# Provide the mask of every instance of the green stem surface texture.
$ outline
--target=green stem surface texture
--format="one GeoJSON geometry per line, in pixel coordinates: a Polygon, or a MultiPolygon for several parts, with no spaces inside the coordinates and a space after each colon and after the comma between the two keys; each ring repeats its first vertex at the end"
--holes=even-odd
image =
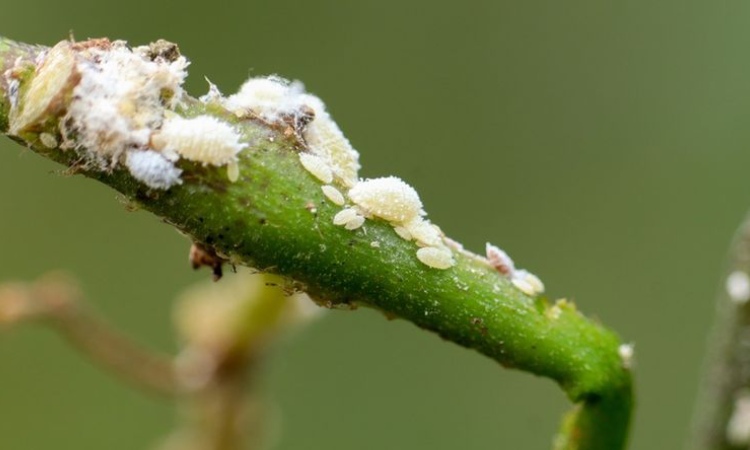
{"type": "MultiPolygon", "coordinates": [[[[527,296],[496,270],[469,254],[454,251],[457,264],[446,270],[431,269],[416,258],[416,244],[400,238],[389,223],[370,218],[361,229],[352,231],[333,225],[332,218],[342,208],[325,199],[319,183],[299,162],[299,140],[258,120],[241,119],[221,108],[188,98],[176,112],[186,118],[206,113],[236,125],[250,146],[239,154],[240,178],[235,182],[228,182],[225,168],[208,167],[180,161],[184,182],[165,191],[155,191],[134,179],[126,169],[116,168],[108,172],[77,167],[78,157],[74,151],[47,148],[40,144],[38,133],[47,132],[58,135],[57,123],[61,114],[44,121],[40,130],[11,137],[45,156],[108,185],[199,242],[212,247],[234,262],[288,277],[320,303],[330,307],[370,306],[392,317],[405,319],[450,341],[475,350],[507,366],[556,380],[575,404],[572,412],[567,415],[554,445],[557,450],[616,450],[625,448],[632,405],[632,374],[618,353],[621,343],[615,334],[579,313],[571,303],[554,304],[527,296]]],[[[39,49],[0,38],[0,74],[14,65],[19,57],[32,61],[39,49]]],[[[0,80],[0,131],[8,133],[9,104],[7,79],[0,80]]],[[[34,74],[21,78],[21,90],[34,74]]]]}

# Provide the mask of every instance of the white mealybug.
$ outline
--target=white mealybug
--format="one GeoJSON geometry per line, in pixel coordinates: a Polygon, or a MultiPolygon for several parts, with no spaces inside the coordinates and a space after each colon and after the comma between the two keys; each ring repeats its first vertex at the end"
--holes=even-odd
{"type": "Polygon", "coordinates": [[[443,245],[442,236],[442,232],[438,227],[427,220],[417,217],[406,224],[406,228],[413,239],[417,241],[422,246],[438,247],[443,245]]]}
{"type": "Polygon", "coordinates": [[[416,191],[409,185],[397,177],[384,177],[380,178],[370,179],[357,183],[349,192],[350,199],[362,209],[366,215],[378,217],[399,224],[404,224],[424,214],[421,201],[416,191]]]}
{"type": "Polygon", "coordinates": [[[240,142],[241,136],[231,125],[210,116],[200,116],[187,119],[177,116],[164,119],[163,127],[153,135],[151,140],[155,148],[169,157],[177,156],[206,165],[222,166],[236,161],[237,154],[246,146],[240,142]]]}
{"type": "Polygon", "coordinates": [[[489,243],[486,243],[486,256],[488,263],[500,273],[504,275],[512,275],[516,269],[513,261],[507,253],[501,249],[489,243]]]}
{"type": "Polygon", "coordinates": [[[419,261],[430,267],[438,269],[447,269],[451,267],[455,264],[455,260],[453,258],[452,253],[447,247],[423,247],[418,250],[416,254],[419,261]]]}
{"type": "Polygon", "coordinates": [[[325,196],[332,202],[337,205],[341,206],[345,204],[345,199],[342,193],[337,189],[333,186],[329,185],[325,185],[321,187],[321,189],[325,196]]]}
{"type": "Polygon", "coordinates": [[[333,182],[333,173],[330,167],[324,159],[316,155],[309,153],[303,152],[299,154],[300,161],[304,168],[310,173],[321,181],[327,184],[333,182]]]}
{"type": "Polygon", "coordinates": [[[530,296],[536,296],[544,292],[544,286],[541,280],[535,275],[523,269],[516,269],[511,275],[511,282],[521,291],[530,296]]]}
{"type": "Polygon", "coordinates": [[[125,160],[125,164],[132,176],[145,184],[149,187],[155,189],[161,189],[165,190],[175,185],[183,183],[180,177],[182,171],[160,153],[150,150],[131,150],[126,152],[125,160]]]}
{"type": "Polygon", "coordinates": [[[365,219],[356,209],[352,208],[346,208],[337,213],[334,217],[333,220],[334,225],[343,225],[346,229],[351,230],[358,228],[364,223],[365,219]]]}

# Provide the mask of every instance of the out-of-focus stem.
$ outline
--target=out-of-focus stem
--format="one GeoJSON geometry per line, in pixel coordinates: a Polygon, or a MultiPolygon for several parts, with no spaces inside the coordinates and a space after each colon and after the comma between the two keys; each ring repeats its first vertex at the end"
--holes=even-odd
{"type": "Polygon", "coordinates": [[[69,279],[58,276],[47,276],[31,284],[17,283],[9,283],[0,288],[0,324],[32,320],[45,322],[54,328],[91,361],[120,377],[139,386],[161,394],[174,395],[179,391],[171,358],[157,353],[137,344],[131,339],[118,332],[84,305],[78,289],[69,279]]]}
{"type": "Polygon", "coordinates": [[[692,433],[687,447],[691,450],[734,450],[747,449],[750,445],[750,412],[748,406],[750,384],[750,214],[738,230],[732,243],[727,270],[717,300],[717,310],[705,363],[705,371],[695,409],[692,433]]]}

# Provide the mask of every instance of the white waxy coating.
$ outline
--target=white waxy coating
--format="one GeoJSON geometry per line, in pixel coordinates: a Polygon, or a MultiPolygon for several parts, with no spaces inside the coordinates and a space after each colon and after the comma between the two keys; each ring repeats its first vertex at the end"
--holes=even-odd
{"type": "Polygon", "coordinates": [[[345,199],[342,193],[337,189],[333,186],[329,185],[325,185],[321,187],[321,189],[325,196],[332,202],[337,205],[341,206],[345,204],[345,199]]]}
{"type": "Polygon", "coordinates": [[[138,47],[132,50],[124,42],[118,41],[104,46],[92,46],[77,53],[77,70],[82,77],[73,91],[73,97],[66,117],[61,123],[65,124],[65,135],[75,135],[75,141],[67,145],[88,149],[90,158],[104,168],[116,164],[118,158],[124,151],[134,148],[148,148],[152,132],[161,124],[167,108],[172,108],[179,102],[183,92],[181,86],[186,76],[187,60],[181,56],[173,61],[166,61],[160,58],[153,59],[148,56],[148,47],[138,47]]]}
{"type": "Polygon", "coordinates": [[[299,154],[300,162],[306,170],[321,181],[327,184],[333,182],[333,173],[330,166],[328,164],[324,159],[316,155],[309,153],[303,152],[299,154]]]}
{"type": "Polygon", "coordinates": [[[424,214],[422,210],[422,203],[416,191],[406,183],[397,177],[382,177],[363,181],[356,184],[349,192],[350,199],[361,208],[368,215],[378,217],[399,224],[404,224],[424,214]]]}
{"type": "Polygon", "coordinates": [[[513,261],[506,252],[490,243],[486,243],[486,256],[488,263],[499,272],[505,275],[511,275],[516,269],[513,261]]]}
{"type": "Polygon", "coordinates": [[[451,267],[455,264],[455,260],[453,258],[452,253],[447,247],[425,247],[419,249],[416,254],[418,259],[427,266],[438,269],[447,269],[451,267]]]}
{"type": "Polygon", "coordinates": [[[745,272],[737,270],[731,273],[726,280],[726,290],[731,300],[736,303],[746,303],[750,297],[750,279],[745,272]]]}
{"type": "Polygon", "coordinates": [[[240,141],[241,135],[229,124],[210,116],[202,116],[186,119],[175,115],[165,120],[161,129],[153,135],[152,142],[155,147],[169,156],[175,155],[207,165],[222,166],[236,161],[237,155],[245,146],[240,141]]]}
{"type": "Polygon", "coordinates": [[[160,153],[150,150],[131,150],[126,153],[125,164],[132,176],[145,184],[151,188],[165,190],[175,185],[183,183],[180,177],[182,171],[160,153]]]}
{"type": "Polygon", "coordinates": [[[304,88],[301,82],[292,82],[277,76],[249,78],[241,87],[239,91],[224,100],[224,106],[231,111],[238,113],[244,113],[251,112],[257,116],[271,123],[280,121],[285,117],[294,116],[300,113],[304,88]]]}
{"type": "Polygon", "coordinates": [[[535,275],[523,269],[516,269],[511,275],[511,281],[516,287],[529,296],[536,296],[544,292],[544,286],[541,280],[535,275]]]}

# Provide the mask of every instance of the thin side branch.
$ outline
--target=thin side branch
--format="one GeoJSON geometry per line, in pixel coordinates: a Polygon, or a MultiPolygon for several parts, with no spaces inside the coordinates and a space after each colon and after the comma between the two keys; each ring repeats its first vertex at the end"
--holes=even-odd
{"type": "Polygon", "coordinates": [[[118,332],[90,310],[86,306],[81,300],[80,290],[69,278],[58,275],[48,275],[33,283],[11,283],[0,286],[0,325],[10,325],[28,321],[39,321],[47,324],[57,331],[90,360],[114,374],[139,387],[165,395],[174,395],[181,392],[171,358],[137,344],[131,339],[118,332]]]}
{"type": "Polygon", "coordinates": [[[62,335],[93,364],[148,392],[171,396],[180,403],[180,423],[159,448],[165,450],[243,450],[262,448],[266,419],[256,387],[256,380],[267,347],[277,335],[317,316],[308,308],[309,300],[301,296],[289,296],[280,285],[278,277],[264,274],[248,274],[244,272],[223,283],[221,287],[197,285],[187,290],[176,304],[175,319],[183,346],[178,356],[172,358],[136,344],[89,310],[82,300],[78,287],[70,278],[57,274],[48,275],[32,283],[5,283],[0,285],[0,329],[32,322],[50,326],[62,335]]]}

